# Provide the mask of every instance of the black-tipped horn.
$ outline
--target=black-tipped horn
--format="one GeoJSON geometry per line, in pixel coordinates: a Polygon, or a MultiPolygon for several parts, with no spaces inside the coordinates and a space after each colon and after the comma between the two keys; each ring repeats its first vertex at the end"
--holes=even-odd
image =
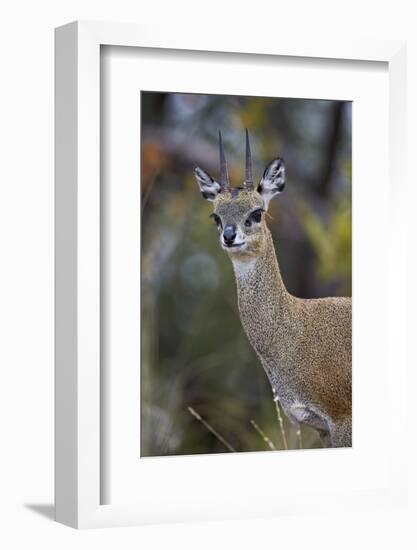
{"type": "Polygon", "coordinates": [[[221,132],[219,130],[219,142],[220,164],[220,174],[221,172],[220,182],[222,189],[222,190],[226,190],[228,188],[229,184],[229,179],[227,165],[223,143],[221,132]]]}
{"type": "Polygon", "coordinates": [[[249,191],[254,189],[253,177],[252,172],[252,163],[250,146],[248,130],[246,128],[246,158],[245,177],[245,181],[246,187],[249,191]]]}

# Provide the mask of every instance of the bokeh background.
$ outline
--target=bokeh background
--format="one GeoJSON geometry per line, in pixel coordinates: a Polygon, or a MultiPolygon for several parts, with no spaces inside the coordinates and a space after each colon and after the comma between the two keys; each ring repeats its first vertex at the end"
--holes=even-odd
{"type": "MultiPolygon", "coordinates": [[[[209,216],[213,206],[202,198],[193,175],[194,166],[199,165],[214,177],[218,176],[218,130],[222,130],[232,186],[241,185],[244,178],[244,128],[250,131],[255,181],[259,180],[267,163],[278,155],[286,160],[286,190],[271,202],[268,224],[272,232],[284,282],[291,293],[304,298],[351,295],[351,103],[340,101],[141,92],[141,190],[142,194],[141,289],[142,348],[141,367],[141,456],[151,456],[230,452],[226,444],[190,412],[189,406],[208,423],[236,451],[264,451],[285,448],[269,384],[259,361],[249,344],[240,323],[232,264],[219,246],[217,229],[209,216]],[[271,440],[268,445],[253,423],[271,440]]],[[[283,417],[283,426],[289,449],[299,448],[298,428],[283,417]]],[[[302,427],[302,448],[313,448],[322,446],[315,431],[302,427]]]]}

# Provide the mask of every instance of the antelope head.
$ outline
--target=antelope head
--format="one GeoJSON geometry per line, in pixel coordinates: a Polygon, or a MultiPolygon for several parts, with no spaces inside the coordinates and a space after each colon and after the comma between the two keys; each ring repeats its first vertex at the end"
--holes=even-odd
{"type": "Polygon", "coordinates": [[[248,132],[246,129],[246,156],[245,181],[241,187],[230,187],[226,158],[221,134],[219,131],[220,177],[218,181],[199,167],[195,167],[195,176],[203,197],[207,200],[213,202],[213,211],[211,215],[218,229],[220,243],[223,249],[233,258],[248,259],[259,254],[266,247],[267,231],[264,214],[268,209],[271,199],[276,195],[282,192],[285,186],[285,167],[282,159],[276,158],[268,164],[257,186],[254,186],[250,145],[248,132]]]}

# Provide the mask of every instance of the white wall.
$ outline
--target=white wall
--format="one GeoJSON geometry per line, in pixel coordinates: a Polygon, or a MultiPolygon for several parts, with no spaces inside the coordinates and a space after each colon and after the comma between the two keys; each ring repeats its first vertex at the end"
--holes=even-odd
{"type": "MultiPolygon", "coordinates": [[[[415,104],[410,100],[417,97],[417,49],[416,26],[411,1],[369,1],[338,3],[334,1],[265,1],[227,3],[223,0],[189,3],[184,0],[145,2],[123,0],[23,1],[11,0],[1,8],[0,119],[1,159],[0,230],[1,247],[0,290],[1,334],[0,345],[2,381],[0,385],[0,504],[1,510],[0,545],[4,548],[39,546],[64,549],[78,544],[81,548],[99,545],[103,548],[113,548],[117,543],[122,548],[175,548],[251,548],[256,544],[274,547],[288,543],[292,547],[349,548],[359,543],[377,548],[412,548],[412,510],[372,513],[366,516],[316,517],[302,518],[303,530],[299,530],[300,518],[291,517],[260,521],[203,525],[185,525],[122,529],[90,532],[77,532],[51,522],[38,511],[51,513],[53,494],[53,28],[74,19],[91,19],[174,24],[184,33],[192,25],[201,26],[201,32],[216,33],[216,21],[224,16],[234,26],[254,32],[279,33],[282,28],[293,28],[295,33],[329,33],[409,39],[409,165],[412,170],[416,140],[413,131],[417,121],[415,104]]],[[[415,261],[409,276],[417,281],[415,261]]],[[[410,191],[410,213],[414,207],[411,194],[417,195],[413,187],[410,191]]],[[[417,237],[416,224],[413,220],[413,228],[417,237]]],[[[410,443],[416,438],[411,431],[410,443]]],[[[414,431],[417,422],[409,424],[414,431]]]]}

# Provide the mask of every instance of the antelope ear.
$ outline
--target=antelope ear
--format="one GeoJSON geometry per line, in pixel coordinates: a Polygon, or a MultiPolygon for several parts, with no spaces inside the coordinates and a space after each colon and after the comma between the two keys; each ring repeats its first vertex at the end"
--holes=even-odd
{"type": "Polygon", "coordinates": [[[284,161],[279,158],[275,158],[266,168],[262,178],[258,186],[257,190],[264,200],[266,210],[268,208],[270,200],[277,194],[281,193],[285,187],[285,168],[284,161]]]}
{"type": "Polygon", "coordinates": [[[194,171],[195,176],[200,190],[202,194],[205,199],[210,201],[214,201],[221,189],[220,184],[216,181],[208,174],[200,168],[196,167],[194,171]]]}

